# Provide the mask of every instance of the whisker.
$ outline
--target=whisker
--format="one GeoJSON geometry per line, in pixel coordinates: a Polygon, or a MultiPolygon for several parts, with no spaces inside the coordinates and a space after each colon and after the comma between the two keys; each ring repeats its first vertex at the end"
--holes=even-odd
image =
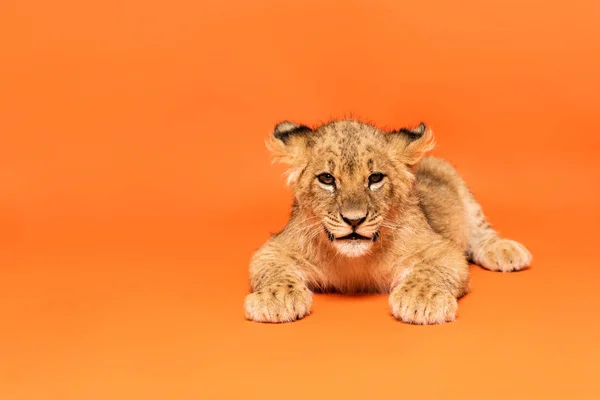
{"type": "Polygon", "coordinates": [[[320,221],[318,221],[314,223],[313,224],[301,227],[298,227],[294,229],[287,231],[286,232],[286,233],[295,235],[298,234],[303,233],[301,232],[309,230],[312,228],[318,225],[320,225],[320,221]]]}
{"type": "Polygon", "coordinates": [[[302,225],[307,222],[313,220],[320,217],[318,216],[313,216],[299,221],[295,221],[295,223],[286,225],[285,229],[286,228],[293,228],[302,225]]]}

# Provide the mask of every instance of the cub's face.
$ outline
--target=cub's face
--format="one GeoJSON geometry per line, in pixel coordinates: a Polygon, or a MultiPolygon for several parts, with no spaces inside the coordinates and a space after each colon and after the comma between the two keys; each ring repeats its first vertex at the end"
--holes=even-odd
{"type": "Polygon", "coordinates": [[[423,147],[431,144],[431,140],[423,140],[426,132],[425,126],[421,125],[413,130],[406,129],[386,134],[371,126],[355,121],[337,121],[312,130],[306,127],[285,122],[277,126],[270,145],[278,157],[290,164],[289,180],[294,186],[294,192],[299,209],[309,230],[317,232],[344,256],[357,257],[366,254],[379,239],[383,228],[393,227],[390,220],[401,208],[411,189],[414,178],[410,169],[423,152],[423,147]]]}

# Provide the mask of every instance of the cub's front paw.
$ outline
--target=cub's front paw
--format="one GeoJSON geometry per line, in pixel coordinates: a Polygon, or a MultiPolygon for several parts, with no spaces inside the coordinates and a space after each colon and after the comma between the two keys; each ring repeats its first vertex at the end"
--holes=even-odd
{"type": "Polygon", "coordinates": [[[389,302],[393,316],[403,322],[415,324],[439,324],[455,320],[458,306],[457,299],[451,293],[446,290],[430,285],[426,282],[416,284],[410,282],[398,285],[392,292],[389,298],[389,302]]]}
{"type": "Polygon", "coordinates": [[[497,237],[485,242],[481,245],[473,250],[472,261],[486,269],[493,271],[506,272],[517,271],[522,269],[531,263],[532,257],[529,251],[521,244],[512,240],[497,237]]]}
{"type": "Polygon", "coordinates": [[[247,319],[259,322],[270,322],[274,323],[289,322],[302,318],[310,313],[312,301],[312,293],[303,285],[281,284],[277,284],[268,286],[248,295],[245,300],[245,315],[247,319]]]}

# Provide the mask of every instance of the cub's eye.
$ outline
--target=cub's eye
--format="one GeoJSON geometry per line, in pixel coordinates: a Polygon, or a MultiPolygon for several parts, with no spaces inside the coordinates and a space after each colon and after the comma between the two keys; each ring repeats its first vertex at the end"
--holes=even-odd
{"type": "Polygon", "coordinates": [[[369,185],[378,183],[382,181],[384,177],[384,174],[380,173],[374,173],[369,176],[369,185]]]}
{"type": "Polygon", "coordinates": [[[335,183],[335,179],[331,174],[327,173],[323,173],[317,176],[317,177],[320,183],[327,185],[332,185],[335,183]]]}

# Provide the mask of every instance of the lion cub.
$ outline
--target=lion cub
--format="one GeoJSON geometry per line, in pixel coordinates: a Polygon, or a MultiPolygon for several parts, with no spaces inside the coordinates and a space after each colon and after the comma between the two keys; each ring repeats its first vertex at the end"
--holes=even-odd
{"type": "Polygon", "coordinates": [[[287,122],[279,123],[267,144],[276,159],[289,165],[288,183],[293,185],[294,199],[290,220],[281,233],[273,235],[253,256],[250,266],[250,283],[252,291],[245,299],[245,317],[251,320],[263,322],[289,322],[309,315],[313,291],[390,293],[389,304],[394,317],[407,323],[433,324],[456,320],[457,300],[469,291],[468,259],[491,271],[518,271],[531,263],[530,252],[520,243],[499,237],[486,220],[480,206],[461,178],[448,162],[423,155],[433,147],[433,134],[424,124],[387,133],[360,121],[343,120],[329,123],[315,129],[287,122]]]}

